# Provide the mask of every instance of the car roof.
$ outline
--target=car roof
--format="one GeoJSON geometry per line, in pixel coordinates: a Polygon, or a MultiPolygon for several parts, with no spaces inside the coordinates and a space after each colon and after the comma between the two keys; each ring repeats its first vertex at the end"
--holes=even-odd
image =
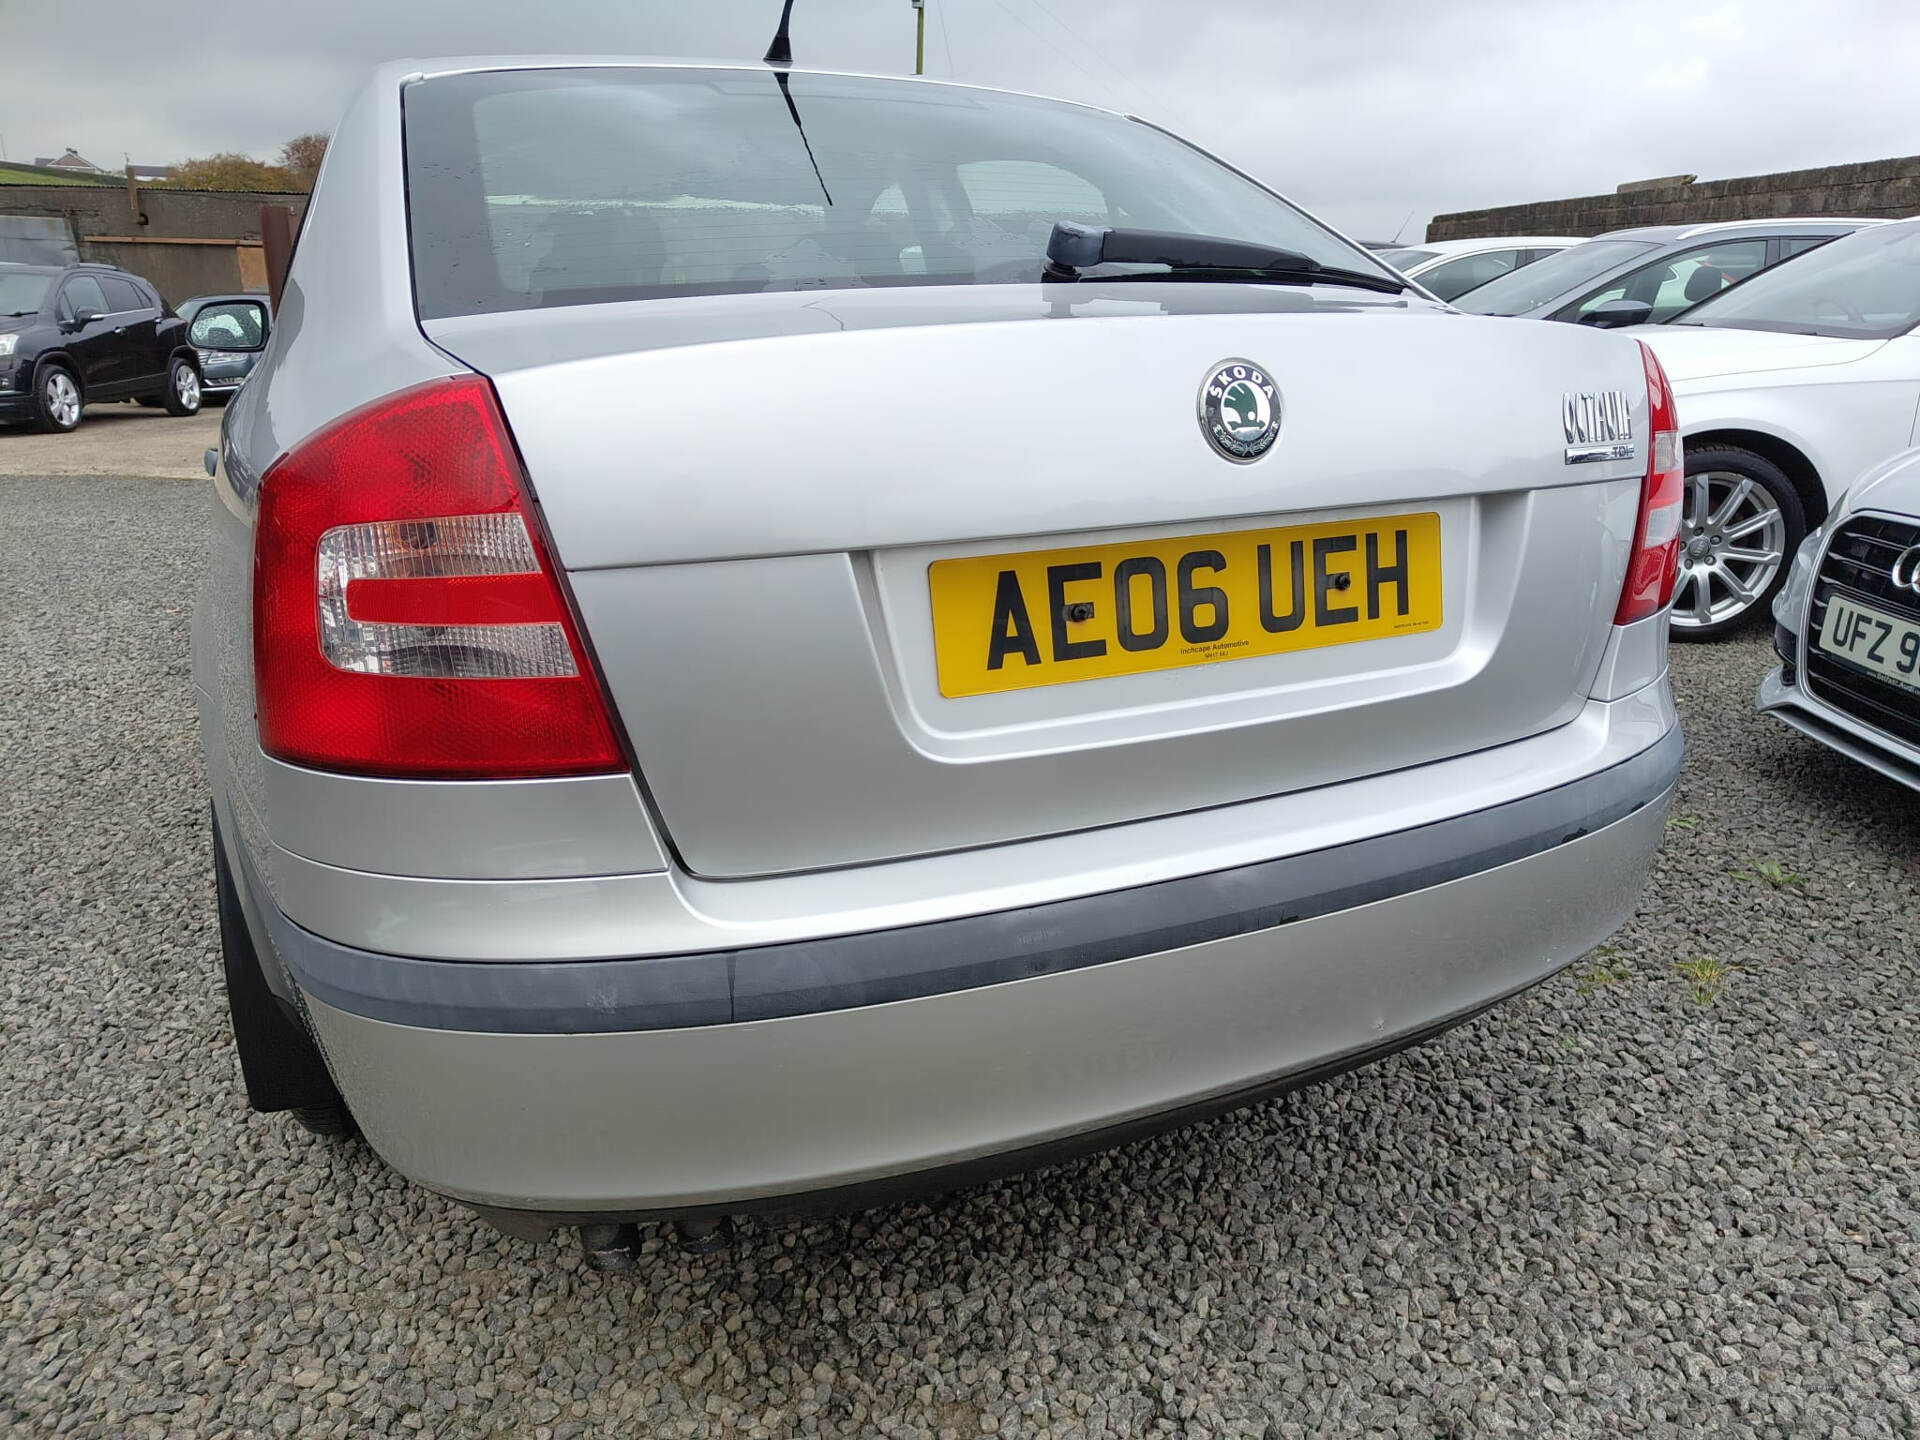
{"type": "Polygon", "coordinates": [[[76,261],[61,265],[45,266],[17,265],[9,264],[6,268],[18,270],[29,270],[48,275],[58,275],[74,273],[108,274],[137,279],[144,279],[135,273],[119,266],[104,262],[76,261]]]}
{"type": "Polygon", "coordinates": [[[1585,242],[1588,237],[1563,236],[1500,235],[1473,239],[1409,242],[1395,249],[1429,251],[1438,256],[1469,254],[1486,250],[1514,247],[1543,246],[1555,246],[1568,247],[1585,242]]]}
{"type": "Polygon", "coordinates": [[[1670,243],[1706,238],[1752,235],[1758,236],[1789,231],[1805,234],[1831,233],[1837,236],[1858,228],[1887,223],[1883,220],[1860,217],[1819,216],[1778,217],[1684,225],[1668,225],[1633,227],[1610,231],[1593,238],[1609,240],[1641,240],[1670,243]]]}
{"type": "Polygon", "coordinates": [[[403,84],[455,75],[503,71],[594,68],[725,70],[746,73],[800,75],[883,81],[909,86],[926,86],[1031,99],[1128,118],[1128,112],[1049,94],[928,77],[799,65],[770,65],[765,62],[736,58],[708,58],[607,54],[524,54],[510,55],[447,56],[386,62],[375,71],[375,82],[391,76],[403,84]]]}

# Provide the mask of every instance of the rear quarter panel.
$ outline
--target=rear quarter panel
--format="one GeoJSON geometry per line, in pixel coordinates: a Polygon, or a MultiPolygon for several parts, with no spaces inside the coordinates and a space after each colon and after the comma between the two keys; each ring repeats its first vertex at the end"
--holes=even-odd
{"type": "Polygon", "coordinates": [[[1767,372],[1725,379],[1709,378],[1674,383],[1683,437],[1730,430],[1754,431],[1788,443],[1806,456],[1819,476],[1830,507],[1867,470],[1913,442],[1920,399],[1920,342],[1908,337],[1848,366],[1767,372]]]}
{"type": "Polygon", "coordinates": [[[332,139],[308,209],[267,346],[248,384],[236,394],[223,419],[220,474],[212,485],[210,552],[196,614],[194,672],[202,699],[209,777],[219,802],[232,801],[240,836],[263,868],[270,870],[269,803],[254,717],[251,618],[252,531],[258,485],[273,461],[315,430],[381,395],[465,369],[426,341],[414,317],[405,213],[400,118],[405,66],[386,66],[353,98],[332,139]]]}

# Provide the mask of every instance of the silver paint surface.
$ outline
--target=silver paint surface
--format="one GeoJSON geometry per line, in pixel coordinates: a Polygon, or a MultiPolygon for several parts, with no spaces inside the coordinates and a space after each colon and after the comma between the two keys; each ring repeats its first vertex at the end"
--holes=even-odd
{"type": "Polygon", "coordinates": [[[1605,937],[1630,914],[1664,825],[1665,799],[1609,827],[1535,857],[1404,897],[1273,930],[1049,977],[849,1011],[725,1026],[628,1034],[537,1037],[424,1030],[359,1019],[316,1003],[311,1010],[331,1061],[376,1151],[410,1179],[457,1198],[521,1208],[615,1210],[718,1203],[852,1183],[995,1153],[1178,1106],[1362,1050],[1547,977],[1605,937]]]}

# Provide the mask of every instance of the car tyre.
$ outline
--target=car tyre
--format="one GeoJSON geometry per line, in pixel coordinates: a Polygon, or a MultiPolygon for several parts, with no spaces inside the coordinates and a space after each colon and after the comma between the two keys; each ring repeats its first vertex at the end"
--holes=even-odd
{"type": "Polygon", "coordinates": [[[322,1104],[292,1107],[291,1113],[296,1121],[311,1134],[326,1138],[349,1138],[359,1135],[358,1123],[343,1099],[322,1104]]]}
{"type": "Polygon", "coordinates": [[[1691,642],[1719,640],[1771,611],[1772,602],[1787,579],[1793,555],[1808,531],[1801,495],[1784,471],[1765,456],[1736,446],[1712,445],[1686,451],[1681,547],[1669,629],[1672,639],[1691,642]]]}
{"type": "Polygon", "coordinates": [[[84,397],[77,379],[71,370],[59,363],[50,363],[42,367],[35,383],[34,419],[38,429],[52,433],[70,432],[79,426],[84,410],[84,397]]]}
{"type": "Polygon", "coordinates": [[[191,362],[177,357],[170,366],[164,404],[168,414],[178,417],[190,416],[198,413],[202,404],[201,380],[198,370],[191,362]]]}

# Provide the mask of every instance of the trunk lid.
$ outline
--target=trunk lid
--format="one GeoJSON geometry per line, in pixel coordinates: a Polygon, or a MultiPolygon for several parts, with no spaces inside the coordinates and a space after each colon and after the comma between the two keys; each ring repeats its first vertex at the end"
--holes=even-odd
{"type": "Polygon", "coordinates": [[[1731,327],[1654,325],[1634,328],[1632,335],[1646,341],[1658,356],[1671,382],[1677,385],[1703,379],[1843,365],[1867,358],[1887,342],[1879,340],[1783,333],[1731,327]]]}
{"type": "Polygon", "coordinates": [[[695,874],[742,877],[846,865],[1044,836],[1318,786],[1491,746],[1565,723],[1579,711],[1598,667],[1631,543],[1644,460],[1566,465],[1562,398],[1570,392],[1624,391],[1637,437],[1647,428],[1644,371],[1631,342],[1574,327],[1465,319],[1414,301],[1349,292],[1135,283],[1123,286],[733,296],[430,321],[434,341],[494,378],[597,655],[672,846],[695,874]],[[1277,387],[1283,416],[1274,449],[1250,465],[1228,462],[1204,438],[1195,412],[1203,377],[1235,357],[1260,365],[1277,387]],[[1286,612],[1294,540],[1305,562],[1305,600],[1365,616],[1376,591],[1384,618],[1353,640],[1298,649],[1299,632],[1248,622],[1259,542],[1272,560],[1271,619],[1286,612]],[[993,588],[1001,571],[1015,571],[1043,669],[1075,635],[1105,635],[1106,660],[1037,684],[1025,654],[1004,654],[998,676],[947,656],[1022,638],[993,588]],[[1121,653],[1115,572],[1131,556],[1132,637],[1152,631],[1153,560],[1165,568],[1172,645],[1121,653]],[[1403,531],[1415,553],[1411,619],[1401,624],[1392,556],[1403,531]],[[1221,617],[1202,591],[1213,581],[1239,628],[1214,647],[1182,644],[1221,617]],[[1094,605],[1087,629],[1054,628],[1060,598],[1094,605]],[[1182,556],[1220,556],[1181,591],[1182,556]],[[1048,590],[1049,564],[1083,569],[1057,597],[1048,590]],[[1315,566],[1357,581],[1344,593],[1317,586],[1315,566]],[[1105,661],[1155,667],[1116,674],[1105,661]]]}

